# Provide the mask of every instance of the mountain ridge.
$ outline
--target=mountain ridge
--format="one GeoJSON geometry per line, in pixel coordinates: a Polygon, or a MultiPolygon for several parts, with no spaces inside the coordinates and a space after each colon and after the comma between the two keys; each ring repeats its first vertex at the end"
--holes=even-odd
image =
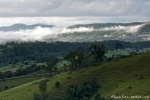
{"type": "Polygon", "coordinates": [[[41,24],[41,23],[29,25],[24,24],[20,23],[17,24],[14,24],[10,26],[6,26],[0,27],[0,31],[8,32],[9,31],[16,31],[29,29],[33,29],[39,26],[43,28],[47,27],[48,28],[57,27],[53,25],[41,24]]]}

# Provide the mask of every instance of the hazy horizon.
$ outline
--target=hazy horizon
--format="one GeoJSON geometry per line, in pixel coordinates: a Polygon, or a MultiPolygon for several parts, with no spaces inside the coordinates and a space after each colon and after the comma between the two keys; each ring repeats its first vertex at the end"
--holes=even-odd
{"type": "MultiPolygon", "coordinates": [[[[150,9],[149,11],[150,5],[150,1],[148,0],[124,0],[126,1],[118,0],[62,0],[13,0],[13,2],[10,0],[1,0],[0,3],[0,27],[5,26],[10,26],[14,24],[22,23],[23,24],[30,25],[39,23],[58,26],[56,27],[58,28],[46,28],[36,27],[35,29],[31,29],[21,30],[14,32],[6,32],[0,31],[0,37],[1,41],[4,40],[11,40],[15,39],[32,40],[36,39],[37,40],[42,40],[44,36],[45,37],[54,35],[53,37],[56,37],[56,34],[65,33],[65,31],[71,33],[72,31],[76,32],[89,32],[94,30],[95,32],[95,29],[82,27],[76,29],[70,30],[65,28],[72,25],[82,24],[101,23],[122,23],[141,22],[145,22],[150,21],[150,9]]],[[[133,29],[128,27],[116,27],[114,26],[111,28],[108,27],[108,29],[117,29],[122,28],[126,31],[127,30],[132,30],[136,27],[133,26],[133,29]]],[[[107,38],[111,36],[107,34],[103,34],[102,37],[107,38]]],[[[80,34],[73,38],[81,38],[80,34]]],[[[83,37],[86,38],[88,37],[83,37]]]]}

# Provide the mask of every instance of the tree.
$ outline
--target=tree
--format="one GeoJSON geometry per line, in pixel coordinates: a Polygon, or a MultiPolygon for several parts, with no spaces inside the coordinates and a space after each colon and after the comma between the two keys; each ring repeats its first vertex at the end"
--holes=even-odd
{"type": "Polygon", "coordinates": [[[40,80],[39,88],[43,96],[44,94],[45,96],[45,93],[47,89],[47,85],[46,80],[42,80],[41,82],[40,80]]]}
{"type": "Polygon", "coordinates": [[[5,74],[2,72],[0,72],[0,81],[6,80],[5,79],[5,74]]]}
{"type": "Polygon", "coordinates": [[[123,49],[125,47],[120,43],[116,43],[114,46],[115,49],[123,49]]]}
{"type": "Polygon", "coordinates": [[[58,89],[60,86],[60,82],[58,80],[55,84],[55,85],[58,89]]]}
{"type": "MultiPolygon", "coordinates": [[[[68,86],[67,90],[66,93],[67,91],[66,100],[88,100],[96,93],[99,88],[98,80],[94,77],[95,78],[90,79],[92,80],[88,80],[84,81],[81,85],[75,85],[73,84],[68,86]]],[[[98,100],[100,99],[95,99],[98,100]]]]}
{"type": "Polygon", "coordinates": [[[49,74],[52,74],[52,70],[54,66],[54,62],[52,61],[51,61],[47,63],[46,70],[50,71],[49,72],[49,74]]]}
{"type": "Polygon", "coordinates": [[[73,65],[74,63],[75,68],[77,68],[77,64],[81,64],[83,62],[84,58],[84,53],[82,51],[78,51],[74,50],[76,51],[70,51],[65,57],[66,60],[69,60],[73,65]]]}
{"type": "Polygon", "coordinates": [[[22,68],[18,68],[16,71],[16,74],[17,76],[22,75],[22,68]]]}
{"type": "Polygon", "coordinates": [[[98,92],[95,96],[95,100],[106,100],[102,97],[101,96],[98,92]]]}
{"type": "Polygon", "coordinates": [[[107,50],[103,44],[99,45],[100,44],[93,44],[90,46],[91,52],[92,57],[93,56],[96,61],[103,61],[105,57],[105,52],[106,54],[107,50]]]}

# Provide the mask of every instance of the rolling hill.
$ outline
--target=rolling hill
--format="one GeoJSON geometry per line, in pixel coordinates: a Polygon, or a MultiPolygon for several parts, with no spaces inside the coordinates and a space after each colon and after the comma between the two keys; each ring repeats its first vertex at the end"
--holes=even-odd
{"type": "Polygon", "coordinates": [[[14,24],[10,26],[6,26],[0,27],[0,31],[8,32],[9,31],[17,31],[22,30],[33,29],[40,26],[40,27],[45,28],[45,27],[49,28],[56,27],[53,25],[39,24],[28,25],[24,24],[14,24]]]}
{"type": "MultiPolygon", "coordinates": [[[[150,99],[150,71],[150,61],[149,63],[150,55],[150,52],[140,54],[133,56],[121,59],[110,61],[112,62],[106,62],[102,64],[82,69],[79,69],[75,71],[58,74],[52,77],[46,78],[48,86],[47,94],[48,92],[53,100],[55,96],[56,97],[65,97],[66,93],[66,90],[69,84],[81,84],[84,80],[88,80],[95,76],[98,78],[98,81],[101,86],[101,87],[98,92],[99,93],[107,100],[119,100],[114,98],[114,96],[119,97],[124,97],[125,100],[140,100],[142,99],[135,96],[147,97],[147,99],[146,100],[150,99]],[[55,82],[56,82],[59,81],[60,83],[60,88],[56,88],[55,86],[55,82]],[[130,96],[134,97],[135,98],[131,98],[132,97],[130,96]],[[126,99],[128,97],[130,97],[130,98],[126,99]]],[[[39,92],[38,86],[40,80],[37,80],[17,87],[1,92],[0,93],[0,99],[4,98],[7,100],[11,99],[16,100],[33,100],[33,96],[34,92],[39,92]]],[[[94,100],[94,96],[90,99],[94,100]]]]}
{"type": "Polygon", "coordinates": [[[56,36],[55,37],[51,36],[47,36],[45,39],[45,40],[50,41],[67,41],[74,42],[78,41],[79,42],[89,42],[98,41],[113,40],[130,41],[130,42],[145,41],[149,41],[150,39],[150,22],[135,22],[133,23],[104,23],[86,24],[82,24],[70,26],[65,29],[64,29],[56,36]]]}
{"type": "Polygon", "coordinates": [[[0,43],[2,42],[11,41],[35,41],[35,40],[51,42],[55,41],[80,42],[91,42],[98,41],[115,40],[128,41],[132,42],[143,41],[149,41],[150,39],[150,22],[136,22],[132,23],[102,23],[88,24],[72,25],[74,26],[64,27],[57,27],[53,25],[39,24],[28,25],[22,24],[15,24],[11,26],[0,27],[0,36],[1,34],[0,40],[1,38],[0,43]],[[10,35],[10,37],[6,37],[5,35],[10,35]]]}

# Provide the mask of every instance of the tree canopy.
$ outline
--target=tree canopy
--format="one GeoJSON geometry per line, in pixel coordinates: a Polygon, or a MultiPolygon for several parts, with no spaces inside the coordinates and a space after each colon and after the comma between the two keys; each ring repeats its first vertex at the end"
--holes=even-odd
{"type": "Polygon", "coordinates": [[[103,44],[93,44],[90,46],[91,52],[92,57],[93,56],[96,61],[103,61],[105,57],[105,52],[106,54],[107,50],[103,44]]]}

